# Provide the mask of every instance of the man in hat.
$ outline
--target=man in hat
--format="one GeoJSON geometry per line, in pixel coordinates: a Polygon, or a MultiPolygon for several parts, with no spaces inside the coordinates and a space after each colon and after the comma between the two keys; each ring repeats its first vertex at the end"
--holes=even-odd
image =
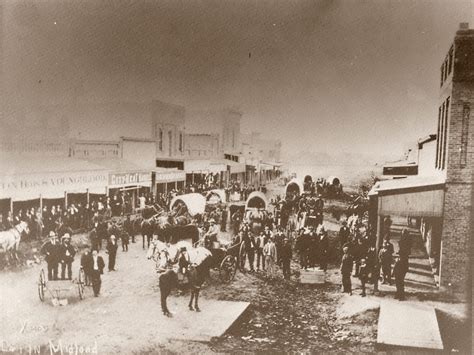
{"type": "Polygon", "coordinates": [[[256,268],[258,272],[260,269],[260,262],[262,266],[262,271],[266,270],[265,269],[265,257],[263,251],[264,248],[267,242],[267,239],[263,231],[262,230],[256,238],[256,255],[257,253],[256,268]]]}
{"type": "Polygon", "coordinates": [[[325,271],[327,270],[327,263],[329,251],[329,242],[328,235],[326,230],[323,226],[319,231],[319,244],[318,242],[319,255],[320,261],[319,259],[320,269],[321,269],[325,271]]]}
{"type": "Polygon", "coordinates": [[[390,243],[386,240],[385,240],[379,252],[379,262],[382,270],[383,280],[383,284],[389,283],[391,286],[392,282],[391,275],[392,274],[391,269],[393,251],[393,247],[391,247],[391,243],[390,243]]]}
{"type": "Polygon", "coordinates": [[[41,253],[45,255],[45,259],[47,263],[48,271],[48,280],[57,280],[58,276],[58,264],[60,260],[61,247],[58,240],[56,233],[51,230],[49,234],[50,240],[43,244],[41,249],[41,253]]]}
{"type": "Polygon", "coordinates": [[[74,247],[70,243],[71,238],[68,232],[62,237],[61,254],[61,279],[65,280],[65,273],[67,268],[68,276],[68,280],[72,280],[72,265],[76,251],[74,247]]]}
{"type": "Polygon", "coordinates": [[[103,258],[98,254],[98,250],[93,250],[91,254],[87,257],[87,261],[85,264],[87,267],[87,272],[85,268],[85,273],[90,275],[90,279],[91,281],[94,294],[95,298],[99,296],[101,287],[101,276],[103,272],[105,265],[103,258]]]}
{"type": "MultiPolygon", "coordinates": [[[[242,241],[244,244],[245,251],[248,259],[250,270],[252,273],[254,270],[254,258],[256,246],[255,239],[251,234],[250,229],[248,226],[247,221],[244,221],[244,224],[241,229],[242,239],[242,241]]],[[[245,265],[245,257],[241,262],[242,264],[241,266],[242,270],[245,265]]]]}
{"type": "Polygon", "coordinates": [[[342,256],[342,250],[344,245],[349,242],[350,233],[350,229],[347,226],[347,222],[345,219],[342,223],[342,226],[339,231],[339,249],[342,256]]]}
{"type": "Polygon", "coordinates": [[[109,241],[107,245],[107,253],[109,254],[108,267],[109,272],[112,271],[116,271],[115,267],[116,257],[118,246],[115,235],[111,235],[109,241]]]}
{"type": "Polygon", "coordinates": [[[211,218],[209,221],[210,226],[205,236],[206,237],[207,237],[210,243],[212,249],[214,243],[218,241],[219,228],[216,224],[216,222],[214,218],[211,218]]]}
{"type": "Polygon", "coordinates": [[[85,286],[90,286],[91,284],[91,273],[90,275],[91,270],[91,266],[90,262],[92,261],[92,257],[91,250],[89,246],[86,246],[80,260],[81,268],[82,268],[84,272],[85,278],[84,283],[85,281],[85,286]]]}
{"type": "Polygon", "coordinates": [[[369,273],[369,269],[366,260],[366,258],[362,258],[360,262],[359,279],[360,279],[362,291],[361,296],[364,297],[366,296],[366,283],[368,280],[369,273]]]}
{"type": "Polygon", "coordinates": [[[405,276],[409,269],[409,265],[408,258],[398,256],[397,254],[395,264],[393,270],[393,274],[395,279],[396,289],[396,293],[395,298],[401,301],[405,300],[405,292],[404,288],[405,276]]]}
{"type": "Polygon", "coordinates": [[[132,243],[135,243],[135,234],[133,228],[133,224],[130,218],[130,215],[127,215],[126,219],[123,226],[124,229],[128,234],[130,237],[131,235],[132,243]]]}
{"type": "Polygon", "coordinates": [[[233,226],[233,232],[236,233],[240,230],[243,217],[242,213],[238,208],[237,211],[232,214],[231,218],[233,226]]]}
{"type": "Polygon", "coordinates": [[[340,271],[341,271],[343,292],[348,293],[352,295],[351,280],[351,276],[353,265],[353,261],[352,257],[349,253],[349,248],[350,247],[347,246],[343,247],[343,254],[340,271]]]}
{"type": "Polygon", "coordinates": [[[269,237],[268,242],[264,245],[263,250],[263,254],[265,259],[265,263],[267,272],[270,277],[274,277],[275,273],[275,266],[277,259],[277,251],[276,246],[274,242],[274,237],[269,237]]]}
{"type": "Polygon", "coordinates": [[[290,266],[292,257],[292,249],[291,244],[288,237],[283,238],[283,243],[281,249],[281,258],[283,273],[284,278],[287,280],[291,279],[290,278],[291,270],[290,266]]]}

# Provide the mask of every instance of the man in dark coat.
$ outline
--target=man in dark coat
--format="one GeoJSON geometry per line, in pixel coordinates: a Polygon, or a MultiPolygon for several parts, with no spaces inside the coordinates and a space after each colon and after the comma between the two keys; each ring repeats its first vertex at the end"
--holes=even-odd
{"type": "Polygon", "coordinates": [[[128,253],[129,238],[130,240],[129,235],[126,230],[120,230],[119,233],[120,233],[120,237],[122,246],[122,251],[127,251],[128,253]]]}
{"type": "MultiPolygon", "coordinates": [[[[281,260],[284,278],[289,281],[291,272],[290,265],[292,258],[292,249],[291,244],[288,238],[286,237],[285,237],[282,244],[281,249],[281,260]]],[[[277,253],[277,255],[280,255],[280,254],[277,253]]]]}
{"type": "MultiPolygon", "coordinates": [[[[246,228],[246,223],[241,230],[242,237],[242,241],[244,244],[246,254],[248,259],[250,270],[252,273],[254,270],[254,259],[256,247],[255,243],[255,239],[251,234],[249,228],[246,228]]],[[[242,269],[245,265],[245,260],[246,259],[242,260],[242,269]]]]}
{"type": "Polygon", "coordinates": [[[103,272],[105,265],[103,258],[99,255],[97,250],[93,250],[91,254],[86,258],[85,264],[88,269],[85,269],[85,273],[90,275],[90,277],[95,298],[99,296],[101,287],[101,276],[103,272]]]}
{"type": "Polygon", "coordinates": [[[221,213],[221,232],[226,232],[226,227],[227,223],[228,213],[227,208],[224,206],[221,213]]]}
{"type": "Polygon", "coordinates": [[[341,271],[342,279],[343,292],[348,293],[352,295],[351,282],[351,276],[353,264],[353,260],[351,255],[349,253],[349,249],[346,245],[343,249],[343,254],[340,271],[341,271]]]}
{"type": "Polygon", "coordinates": [[[329,241],[327,231],[323,228],[321,228],[321,234],[319,237],[319,255],[320,261],[319,259],[320,269],[321,269],[325,271],[327,270],[327,263],[329,251],[329,241]]]}
{"type": "Polygon", "coordinates": [[[108,265],[108,270],[111,271],[116,271],[115,267],[116,257],[118,246],[115,235],[111,235],[111,236],[107,245],[107,252],[109,256],[108,265]]]}
{"type": "Polygon", "coordinates": [[[391,286],[392,282],[391,275],[392,274],[391,269],[393,251],[393,247],[389,246],[391,245],[388,241],[384,241],[384,242],[381,249],[380,249],[378,257],[379,257],[379,262],[382,270],[383,278],[383,284],[389,283],[391,286]]]}
{"type": "Polygon", "coordinates": [[[72,280],[72,265],[76,251],[74,247],[70,243],[70,236],[67,232],[63,237],[63,243],[61,246],[61,279],[65,279],[66,268],[67,270],[68,280],[72,280]]]}
{"type": "Polygon", "coordinates": [[[55,232],[51,231],[49,237],[50,235],[50,240],[45,243],[41,248],[41,252],[44,256],[48,266],[48,280],[57,280],[58,276],[58,266],[61,256],[61,247],[55,232]]]}
{"type": "Polygon", "coordinates": [[[396,287],[396,293],[395,298],[401,301],[405,299],[404,285],[406,273],[408,272],[409,268],[408,258],[397,257],[396,260],[393,271],[396,287]]]}
{"type": "Polygon", "coordinates": [[[365,258],[363,258],[360,263],[359,278],[361,282],[362,293],[361,296],[364,297],[366,296],[366,282],[368,281],[369,269],[365,258]]]}
{"type": "Polygon", "coordinates": [[[91,276],[90,274],[92,266],[91,267],[90,263],[92,260],[92,256],[90,248],[86,246],[80,260],[81,266],[84,272],[85,278],[84,282],[86,287],[91,285],[91,276]]]}
{"type": "Polygon", "coordinates": [[[339,245],[341,254],[342,256],[342,250],[344,245],[349,242],[350,233],[350,229],[347,226],[347,222],[345,221],[342,222],[342,227],[340,228],[339,235],[339,245]]]}
{"type": "Polygon", "coordinates": [[[128,234],[130,237],[131,235],[132,243],[135,243],[135,234],[133,228],[133,224],[130,218],[130,215],[127,215],[127,217],[125,221],[123,227],[124,229],[128,234]]]}

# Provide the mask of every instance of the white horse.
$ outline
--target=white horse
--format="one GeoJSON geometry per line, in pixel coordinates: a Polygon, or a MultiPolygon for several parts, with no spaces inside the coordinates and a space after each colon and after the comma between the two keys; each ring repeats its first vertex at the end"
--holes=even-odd
{"type": "Polygon", "coordinates": [[[0,246],[3,250],[5,254],[8,263],[8,254],[16,260],[19,260],[17,253],[22,234],[24,233],[28,234],[29,232],[28,223],[22,221],[9,230],[0,232],[0,246]]]}

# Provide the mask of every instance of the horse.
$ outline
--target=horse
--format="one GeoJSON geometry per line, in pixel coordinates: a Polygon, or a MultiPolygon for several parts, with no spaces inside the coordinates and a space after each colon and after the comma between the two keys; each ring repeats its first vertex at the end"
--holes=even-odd
{"type": "Polygon", "coordinates": [[[142,222],[141,223],[141,230],[143,246],[143,249],[145,249],[145,237],[147,241],[147,247],[149,248],[150,247],[150,243],[154,234],[155,224],[154,216],[151,217],[145,220],[144,218],[142,222]]]}
{"type": "Polygon", "coordinates": [[[180,269],[175,267],[177,263],[181,264],[180,250],[182,246],[186,247],[188,258],[185,263],[187,266],[187,273],[188,285],[191,291],[190,300],[188,306],[190,310],[200,312],[198,301],[201,286],[209,275],[209,271],[212,266],[212,255],[210,251],[203,247],[193,248],[191,244],[182,241],[176,244],[168,245],[156,239],[151,245],[147,254],[148,259],[155,258],[157,265],[157,271],[160,272],[159,281],[162,311],[165,316],[169,317],[173,316],[167,307],[167,298],[172,290],[180,286],[179,277],[180,269]],[[155,257],[158,253],[158,258],[155,257]]]}
{"type": "Polygon", "coordinates": [[[10,257],[18,261],[19,260],[17,252],[19,247],[20,240],[23,233],[28,234],[29,232],[29,228],[27,222],[23,221],[22,221],[9,230],[0,232],[0,246],[4,251],[7,259],[7,263],[9,260],[8,255],[10,252],[10,257]]]}

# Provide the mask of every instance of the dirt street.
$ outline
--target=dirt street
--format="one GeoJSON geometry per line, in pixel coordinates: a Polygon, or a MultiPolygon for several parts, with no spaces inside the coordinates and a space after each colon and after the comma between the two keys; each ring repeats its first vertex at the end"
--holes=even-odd
{"type": "MultiPolygon", "coordinates": [[[[118,272],[106,272],[103,276],[102,292],[100,297],[94,299],[91,288],[86,288],[86,299],[79,302],[75,285],[71,283],[71,290],[62,292],[60,297],[67,297],[69,302],[67,306],[54,307],[51,302],[52,296],[47,293],[45,302],[41,303],[37,294],[37,282],[41,264],[20,271],[0,273],[0,284],[9,286],[2,287],[0,302],[0,330],[2,346],[19,351],[30,346],[41,346],[42,351],[49,351],[49,343],[77,344],[86,347],[97,347],[99,353],[119,352],[123,353],[165,350],[177,352],[228,351],[232,349],[251,350],[284,350],[288,351],[307,350],[311,351],[337,349],[339,343],[353,350],[370,350],[374,337],[369,338],[367,342],[350,344],[350,337],[344,337],[335,315],[335,307],[339,298],[338,287],[333,285],[314,287],[299,285],[295,282],[285,282],[281,277],[275,280],[269,280],[262,274],[245,274],[238,272],[234,281],[227,285],[221,284],[214,272],[214,279],[210,280],[202,291],[202,313],[206,312],[205,303],[210,300],[246,301],[251,303],[250,307],[225,335],[208,343],[202,343],[172,340],[172,333],[180,329],[170,329],[170,325],[177,326],[161,314],[156,276],[152,262],[147,260],[140,243],[132,244],[128,254],[119,250],[117,260],[118,272]]],[[[181,312],[188,295],[179,295],[175,292],[169,300],[173,312],[181,312]]],[[[76,261],[73,268],[77,275],[78,265],[76,261]]],[[[363,324],[367,324],[367,319],[362,319],[363,324]]],[[[106,262],[108,256],[103,254],[106,262]]]]}

